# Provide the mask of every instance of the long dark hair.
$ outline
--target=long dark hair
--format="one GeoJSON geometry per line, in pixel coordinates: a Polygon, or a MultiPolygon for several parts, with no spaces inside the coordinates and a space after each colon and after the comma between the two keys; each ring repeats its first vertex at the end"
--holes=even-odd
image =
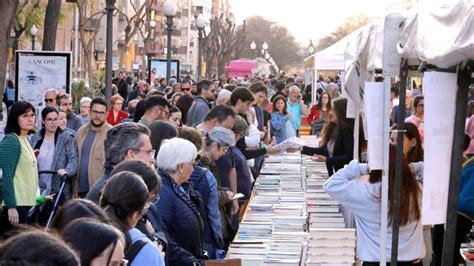
{"type": "MultiPolygon", "coordinates": [[[[405,123],[405,132],[404,134],[410,141],[414,139],[416,140],[416,145],[410,149],[410,150],[406,156],[406,160],[409,162],[407,163],[424,161],[424,152],[421,139],[420,137],[418,128],[413,124],[411,123],[405,123]]],[[[391,129],[394,130],[398,129],[397,128],[397,124],[393,125],[391,129]]]]}
{"type": "Polygon", "coordinates": [[[20,136],[21,131],[18,120],[20,116],[30,111],[36,112],[34,106],[30,103],[26,101],[19,101],[15,103],[10,107],[10,111],[8,114],[7,122],[4,131],[5,134],[11,133],[15,133],[20,136]]]}
{"type": "Polygon", "coordinates": [[[125,244],[123,233],[111,225],[102,223],[91,219],[83,218],[85,219],[79,219],[72,222],[65,228],[62,235],[65,242],[69,244],[74,250],[78,252],[81,261],[81,265],[90,265],[91,261],[102,254],[108,247],[113,246],[113,248],[110,252],[109,257],[109,261],[114,251],[115,247],[119,241],[125,244]]]}
{"type": "Polygon", "coordinates": [[[84,199],[74,199],[65,203],[58,211],[54,217],[53,222],[52,220],[51,228],[59,232],[60,232],[71,222],[78,219],[85,218],[94,219],[103,223],[109,223],[109,220],[105,213],[102,209],[92,202],[88,200],[84,199]]]}
{"type": "Polygon", "coordinates": [[[284,108],[282,112],[285,115],[287,115],[287,104],[286,100],[283,96],[279,95],[274,98],[272,102],[272,112],[280,112],[276,107],[276,105],[277,101],[282,100],[284,103],[284,108]]]}
{"type": "Polygon", "coordinates": [[[126,239],[126,247],[130,247],[131,241],[130,237],[128,234],[129,226],[128,221],[136,211],[143,211],[143,210],[147,201],[148,195],[148,190],[143,180],[136,174],[128,171],[124,171],[116,174],[111,177],[106,184],[103,191],[100,203],[101,206],[112,221],[125,235],[126,239]]]}
{"type": "Polygon", "coordinates": [[[146,100],[141,100],[137,103],[136,107],[133,122],[137,122],[141,119],[145,112],[146,106],[146,100]]]}
{"type": "Polygon", "coordinates": [[[326,95],[328,96],[328,102],[326,106],[327,110],[330,110],[332,108],[331,105],[331,96],[328,92],[324,92],[320,95],[318,103],[316,104],[316,108],[320,110],[322,110],[323,105],[322,104],[322,98],[325,94],[326,95]]]}
{"type": "MultiPolygon", "coordinates": [[[[421,194],[421,190],[419,184],[416,180],[414,175],[410,169],[407,160],[402,156],[402,182],[400,208],[400,226],[406,225],[411,222],[418,221],[421,217],[419,202],[421,194]]],[[[390,144],[389,153],[389,183],[388,194],[389,208],[388,212],[391,222],[393,211],[393,205],[395,173],[396,157],[396,146],[390,144]]],[[[381,170],[375,170],[370,172],[370,176],[369,183],[376,183],[381,181],[381,170]]]]}
{"type": "Polygon", "coordinates": [[[338,98],[333,101],[332,106],[332,112],[337,118],[336,122],[331,119],[327,121],[322,130],[322,146],[326,146],[328,142],[332,139],[336,139],[343,129],[346,130],[348,129],[353,130],[354,124],[354,119],[346,118],[347,104],[347,98],[338,98]]]}

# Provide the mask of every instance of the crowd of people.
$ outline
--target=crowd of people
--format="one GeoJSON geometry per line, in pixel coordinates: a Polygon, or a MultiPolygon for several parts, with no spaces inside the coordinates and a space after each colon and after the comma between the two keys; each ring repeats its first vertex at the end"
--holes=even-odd
{"type": "MultiPolygon", "coordinates": [[[[130,265],[204,265],[207,259],[222,259],[238,229],[243,207],[249,199],[254,182],[258,176],[266,155],[284,152],[275,145],[299,134],[305,118],[311,127],[311,134],[321,139],[318,148],[304,146],[301,151],[315,161],[325,163],[330,177],[323,188],[341,204],[347,228],[356,226],[358,239],[358,257],[368,266],[378,262],[381,248],[379,244],[381,172],[369,170],[363,162],[352,161],[354,145],[359,145],[361,155],[366,151],[365,139],[354,140],[354,119],[346,118],[347,99],[341,96],[339,78],[318,78],[316,103],[311,105],[311,85],[305,86],[301,77],[239,79],[194,81],[190,79],[155,79],[152,86],[143,80],[135,82],[121,70],[115,79],[110,104],[103,98],[81,98],[76,115],[71,96],[51,89],[44,93],[45,107],[38,112],[31,103],[11,100],[11,90],[6,91],[8,114],[4,137],[0,145],[0,165],[2,176],[0,199],[3,203],[0,225],[0,265],[26,265],[34,262],[43,265],[123,265],[127,260],[130,265]],[[59,198],[59,208],[55,211],[53,203],[59,198]],[[42,247],[22,252],[23,247],[42,247]],[[45,250],[55,255],[45,257],[45,250]],[[45,232],[37,230],[46,226],[45,232]]],[[[400,224],[399,260],[410,265],[428,265],[432,261],[440,265],[440,243],[434,239],[442,239],[443,226],[421,227],[421,181],[423,177],[424,101],[421,88],[407,91],[406,110],[398,106],[398,88],[392,87],[391,121],[395,128],[399,112],[405,111],[406,130],[403,150],[402,193],[400,224]]],[[[467,160],[464,167],[459,209],[465,217],[474,217],[472,198],[472,160],[467,160]]],[[[391,133],[389,187],[393,184],[394,176],[396,133],[391,133]]],[[[473,122],[468,118],[467,151],[474,132],[473,122]]],[[[14,91],[12,82],[7,85],[14,91]]]]}
{"type": "Polygon", "coordinates": [[[310,112],[301,94],[304,88],[296,83],[294,78],[244,81],[230,80],[225,85],[213,80],[181,80],[171,79],[168,86],[166,80],[156,80],[152,86],[142,79],[133,86],[122,70],[114,80],[110,104],[103,98],[84,97],[78,101],[79,110],[74,110],[71,95],[51,89],[44,92],[44,106],[40,111],[27,101],[8,102],[8,114],[4,137],[0,145],[0,167],[2,171],[1,198],[2,202],[0,264],[41,262],[45,265],[57,263],[68,265],[121,265],[125,259],[132,265],[203,265],[207,259],[222,259],[239,226],[242,206],[247,202],[266,155],[282,152],[275,144],[298,134],[302,116],[310,112]],[[63,258],[40,256],[32,251],[28,256],[13,251],[30,239],[45,239],[40,245],[60,250],[63,258]],[[288,124],[276,125],[275,113],[286,113],[288,124]],[[59,209],[53,208],[57,199],[59,209]],[[37,230],[44,227],[46,233],[37,230]]]}

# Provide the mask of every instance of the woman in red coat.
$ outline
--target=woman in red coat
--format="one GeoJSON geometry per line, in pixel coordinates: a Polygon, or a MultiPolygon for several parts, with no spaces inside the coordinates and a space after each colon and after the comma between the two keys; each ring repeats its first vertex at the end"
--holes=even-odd
{"type": "Polygon", "coordinates": [[[326,121],[328,121],[332,110],[331,105],[331,95],[327,92],[322,92],[319,102],[311,107],[310,113],[307,118],[309,123],[311,126],[313,135],[319,135],[326,121]]]}
{"type": "Polygon", "coordinates": [[[107,122],[111,125],[114,126],[118,124],[123,120],[127,118],[129,113],[122,111],[122,108],[124,100],[119,94],[118,94],[111,96],[111,103],[112,107],[108,112],[107,118],[107,122]]]}

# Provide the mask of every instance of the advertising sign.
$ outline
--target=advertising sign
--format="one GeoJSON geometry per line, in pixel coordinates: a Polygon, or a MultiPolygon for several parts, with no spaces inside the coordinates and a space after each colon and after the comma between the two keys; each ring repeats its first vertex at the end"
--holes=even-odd
{"type": "Polygon", "coordinates": [[[17,87],[15,98],[17,100],[24,100],[30,102],[38,110],[43,108],[45,104],[43,100],[45,91],[49,89],[55,89],[59,92],[69,93],[70,87],[70,74],[71,54],[63,52],[17,51],[16,54],[16,70],[15,83],[17,87]]]}
{"type": "MultiPolygon", "coordinates": [[[[165,59],[150,59],[148,63],[149,81],[151,83],[153,83],[155,79],[166,78],[167,62],[165,59]]],[[[177,81],[179,82],[180,65],[180,61],[178,60],[171,60],[171,72],[170,76],[172,77],[176,77],[177,81]]]]}

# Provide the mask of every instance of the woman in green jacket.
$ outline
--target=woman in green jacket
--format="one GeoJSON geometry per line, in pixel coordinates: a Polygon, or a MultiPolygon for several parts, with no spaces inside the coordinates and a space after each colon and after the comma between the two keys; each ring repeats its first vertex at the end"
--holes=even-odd
{"type": "Polygon", "coordinates": [[[2,215],[0,223],[0,235],[11,229],[14,224],[28,224],[28,212],[31,207],[35,206],[38,187],[38,178],[37,161],[33,150],[27,138],[29,131],[33,130],[35,123],[35,109],[29,102],[23,101],[19,101],[12,105],[10,113],[8,114],[7,123],[5,129],[5,136],[0,146],[0,167],[3,172],[3,177],[1,185],[2,215]]]}

